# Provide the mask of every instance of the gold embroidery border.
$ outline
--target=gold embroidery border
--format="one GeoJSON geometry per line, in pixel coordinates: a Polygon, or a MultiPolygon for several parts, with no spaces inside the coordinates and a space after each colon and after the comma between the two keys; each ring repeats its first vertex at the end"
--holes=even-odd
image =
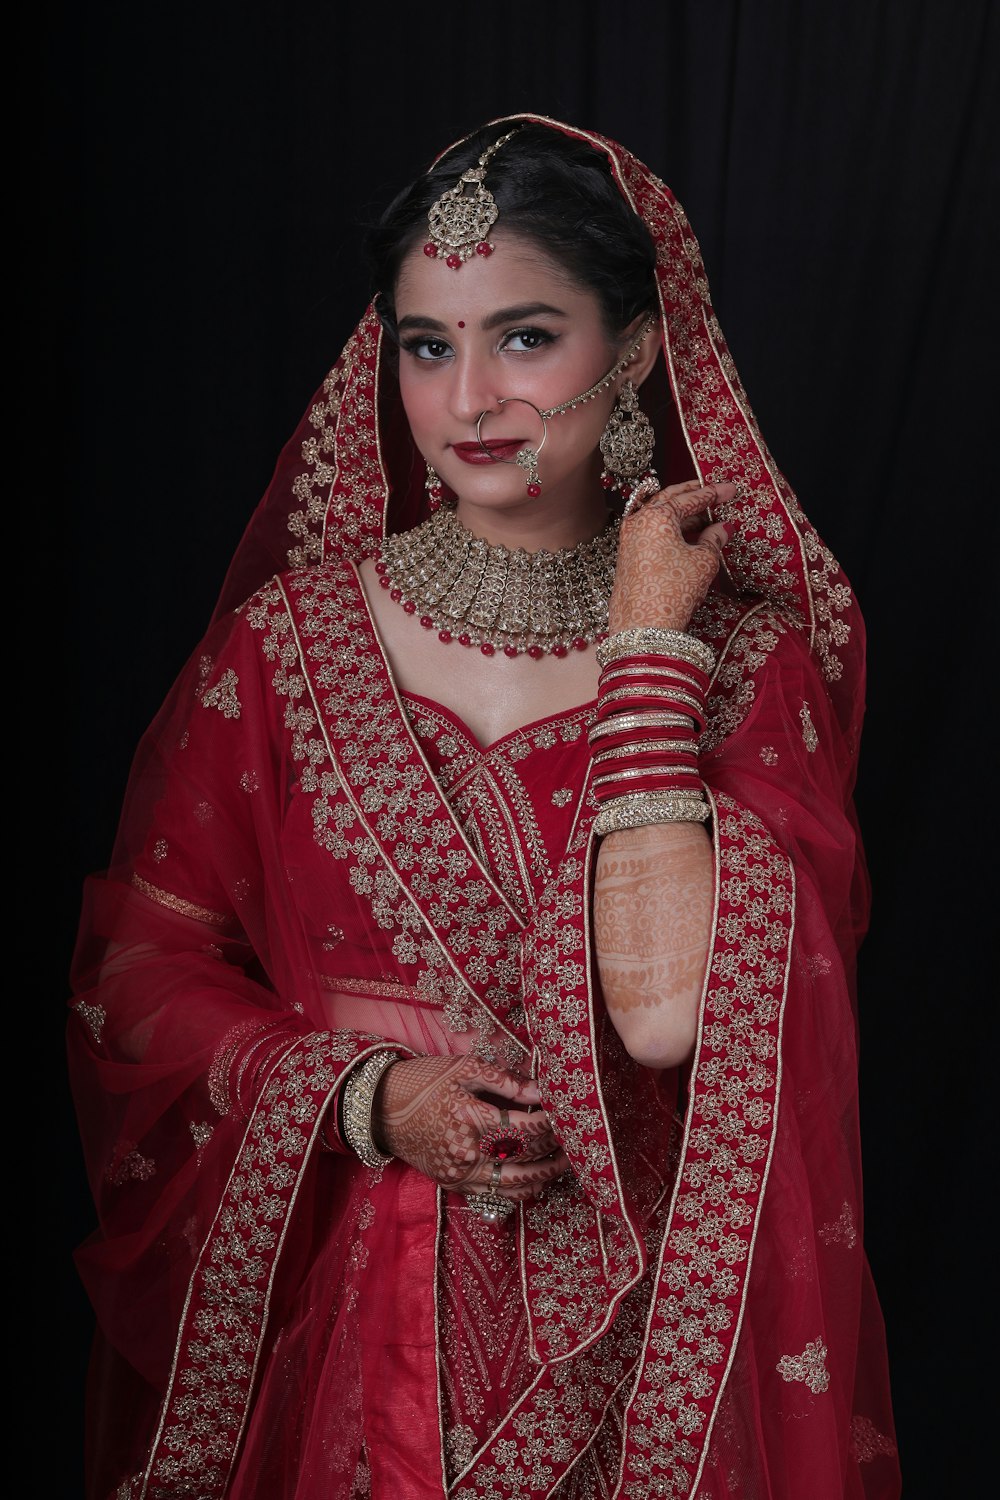
{"type": "Polygon", "coordinates": [[[231,917],[199,906],[160,888],[133,872],[131,876],[131,883],[140,893],[156,903],[176,913],[213,926],[223,927],[229,924],[231,917]]]}
{"type": "MultiPolygon", "coordinates": [[[[375,629],[356,565],[350,561],[310,571],[311,585],[335,593],[335,583],[351,582],[371,625],[361,655],[361,633],[337,629],[337,620],[328,627],[341,650],[354,652],[355,672],[374,660],[387,681],[373,680],[395,711],[394,732],[406,740],[424,775],[424,790],[430,792],[438,803],[436,817],[446,819],[474,868],[476,875],[494,891],[515,927],[522,930],[523,924],[476,856],[441,791],[403,709],[381,641],[375,629]]],[[[282,578],[275,581],[284,603],[304,680],[327,754],[339,777],[341,788],[362,827],[371,839],[393,880],[408,900],[454,974],[494,1026],[523,1051],[524,1043],[479,991],[479,987],[460,968],[445,941],[391,857],[391,850],[362,806],[353,783],[353,775],[336,753],[329,714],[321,703],[299,626],[299,618],[282,578]]],[[[340,681],[350,674],[340,661],[335,666],[340,681]]],[[[520,996],[511,998],[511,1009],[520,996]]]]}
{"type": "Polygon", "coordinates": [[[223,1500],[242,1441],[266,1334],[271,1295],[286,1231],[309,1160],[316,1145],[325,1108],[335,1098],[349,1068],[384,1047],[384,1038],[336,1030],[295,1037],[273,1066],[258,1103],[247,1124],[215,1214],[189,1278],[168,1381],[137,1500],[153,1500],[179,1474],[189,1490],[193,1474],[189,1459],[194,1446],[203,1461],[197,1473],[200,1500],[223,1500]],[[213,1247],[223,1248],[233,1229],[220,1226],[239,1199],[240,1184],[256,1163],[265,1171],[276,1140],[283,1141],[282,1119],[294,1108],[294,1126],[305,1138],[304,1149],[286,1177],[257,1197],[258,1222],[251,1226],[234,1213],[244,1245],[252,1240],[269,1214],[273,1238],[269,1264],[258,1280],[265,1280],[255,1310],[248,1312],[250,1296],[229,1303],[231,1316],[237,1305],[242,1319],[251,1321],[247,1339],[253,1342],[252,1367],[241,1383],[218,1373],[213,1379],[200,1374],[189,1382],[183,1377],[198,1368],[190,1353],[199,1338],[231,1354],[232,1336],[231,1319],[207,1334],[196,1326],[200,1307],[215,1308],[221,1299],[207,1289],[214,1270],[213,1247]],[[220,1415],[218,1402],[208,1403],[212,1414],[207,1424],[196,1392],[199,1383],[217,1391],[225,1385],[225,1411],[220,1415]],[[266,1140],[271,1149],[268,1154],[261,1143],[266,1140]]]}

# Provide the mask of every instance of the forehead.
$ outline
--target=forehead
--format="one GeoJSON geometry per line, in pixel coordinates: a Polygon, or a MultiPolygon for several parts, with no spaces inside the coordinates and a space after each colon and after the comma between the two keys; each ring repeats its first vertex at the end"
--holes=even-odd
{"type": "Polygon", "coordinates": [[[442,321],[477,321],[499,309],[530,303],[547,303],[573,316],[601,316],[597,297],[570,277],[564,268],[533,241],[497,232],[493,237],[495,252],[489,257],[474,256],[457,271],[445,266],[442,260],[426,256],[419,244],[402,261],[395,291],[396,317],[424,316],[442,321]]]}

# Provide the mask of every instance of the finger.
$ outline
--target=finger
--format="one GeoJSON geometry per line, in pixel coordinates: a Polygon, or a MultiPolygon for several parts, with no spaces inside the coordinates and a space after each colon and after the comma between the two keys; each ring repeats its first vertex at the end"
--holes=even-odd
{"type": "Polygon", "coordinates": [[[658,499],[662,499],[669,503],[679,519],[697,515],[699,511],[710,507],[729,503],[737,495],[738,485],[727,482],[711,485],[697,485],[693,488],[679,493],[673,493],[675,487],[671,487],[653,500],[649,505],[655,505],[658,499]]]}
{"type": "Polygon", "coordinates": [[[680,497],[703,488],[702,480],[697,479],[682,482],[665,486],[659,493],[667,498],[680,497]]]}
{"type": "Polygon", "coordinates": [[[496,1173],[496,1162],[489,1158],[483,1158],[477,1170],[467,1180],[476,1183],[478,1189],[488,1189],[491,1183],[499,1190],[545,1184],[569,1169],[569,1161],[563,1149],[558,1146],[555,1150],[541,1158],[529,1161],[505,1161],[501,1163],[498,1179],[496,1173]]]}
{"type": "MultiPolygon", "coordinates": [[[[682,495],[664,496],[665,506],[670,508],[679,520],[689,517],[695,517],[717,502],[720,488],[736,489],[732,486],[721,487],[709,486],[699,486],[698,488],[682,495]]],[[[650,505],[656,505],[658,500],[654,500],[650,505]]]]}
{"type": "Polygon", "coordinates": [[[503,1196],[516,1201],[528,1201],[542,1195],[546,1189],[571,1169],[568,1159],[561,1151],[541,1162],[525,1165],[516,1170],[511,1169],[508,1181],[506,1168],[498,1190],[503,1196]]]}
{"type": "Polygon", "coordinates": [[[727,528],[720,523],[715,523],[704,530],[699,537],[695,545],[706,547],[720,555],[729,538],[727,528]]]}
{"type": "Polygon", "coordinates": [[[570,1169],[570,1163],[564,1152],[560,1149],[540,1161],[520,1163],[503,1163],[498,1181],[494,1181],[494,1163],[485,1162],[483,1171],[477,1174],[474,1182],[468,1178],[463,1185],[463,1190],[477,1192],[494,1191],[505,1197],[517,1200],[533,1197],[570,1169]]]}
{"type": "Polygon", "coordinates": [[[544,1113],[531,1114],[498,1108],[493,1114],[489,1124],[480,1137],[480,1150],[487,1158],[518,1162],[540,1159],[550,1154],[558,1148],[559,1143],[544,1113]]]}
{"type": "Polygon", "coordinates": [[[548,1115],[542,1110],[531,1112],[494,1106],[489,1129],[499,1131],[509,1130],[515,1132],[519,1131],[529,1139],[535,1141],[545,1136],[551,1136],[552,1132],[548,1115]]]}
{"type": "Polygon", "coordinates": [[[519,1075],[469,1057],[457,1077],[468,1092],[476,1094],[491,1093],[523,1106],[540,1104],[541,1096],[537,1082],[532,1078],[519,1075]]]}
{"type": "Polygon", "coordinates": [[[740,487],[737,483],[725,482],[713,486],[716,492],[716,504],[722,505],[730,503],[739,493],[740,487]]]}

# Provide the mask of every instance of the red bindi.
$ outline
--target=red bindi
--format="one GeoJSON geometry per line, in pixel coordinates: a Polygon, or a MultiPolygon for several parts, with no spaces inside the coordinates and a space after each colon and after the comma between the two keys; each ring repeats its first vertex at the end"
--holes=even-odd
{"type": "Polygon", "coordinates": [[[466,326],[464,320],[459,320],[457,325],[459,328],[463,328],[466,326]]]}

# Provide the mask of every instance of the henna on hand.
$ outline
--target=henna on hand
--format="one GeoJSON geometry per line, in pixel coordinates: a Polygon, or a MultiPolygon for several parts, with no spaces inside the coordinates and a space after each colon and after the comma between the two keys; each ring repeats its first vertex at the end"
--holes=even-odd
{"type": "MultiPolygon", "coordinates": [[[[480,1136],[501,1124],[499,1108],[490,1099],[499,1098],[521,1106],[536,1105],[540,1098],[536,1082],[467,1055],[459,1056],[424,1056],[395,1062],[384,1074],[373,1104],[373,1135],[380,1149],[403,1160],[449,1191],[482,1192],[489,1186],[495,1159],[483,1155],[480,1136]]],[[[510,1128],[521,1128],[529,1143],[526,1151],[504,1163],[500,1193],[514,1200],[529,1200],[569,1167],[544,1112],[510,1109],[510,1128]]]]}
{"type": "Polygon", "coordinates": [[[697,480],[668,487],[623,520],[608,623],[611,631],[650,626],[685,630],[715,577],[721,562],[721,550],[729,536],[720,522],[704,528],[692,542],[687,537],[693,520],[713,504],[729,501],[737,492],[734,484],[703,487],[697,480]]]}

